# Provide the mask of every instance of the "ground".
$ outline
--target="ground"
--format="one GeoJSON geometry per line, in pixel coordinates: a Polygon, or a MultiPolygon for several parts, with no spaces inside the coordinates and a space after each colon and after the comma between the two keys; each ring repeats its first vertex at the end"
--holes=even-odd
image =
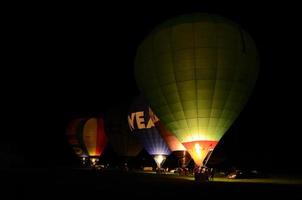
{"type": "Polygon", "coordinates": [[[206,197],[213,198],[219,198],[224,197],[228,199],[243,199],[247,197],[259,198],[276,196],[280,198],[302,199],[302,179],[285,177],[260,179],[237,179],[233,180],[222,178],[216,178],[212,181],[207,183],[199,183],[195,181],[193,177],[182,177],[175,174],[167,174],[159,175],[154,173],[130,172],[108,171],[98,172],[89,170],[69,169],[36,169],[34,170],[26,170],[1,172],[1,181],[2,195],[7,195],[12,199],[82,199],[87,199],[91,198],[102,199],[110,197],[110,199],[120,198],[129,199],[140,199],[150,197],[159,198],[202,198],[206,197]]]}

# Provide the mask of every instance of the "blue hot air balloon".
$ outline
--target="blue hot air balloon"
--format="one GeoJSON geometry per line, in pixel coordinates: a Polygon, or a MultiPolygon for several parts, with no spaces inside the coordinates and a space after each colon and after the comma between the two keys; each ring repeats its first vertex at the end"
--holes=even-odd
{"type": "Polygon", "coordinates": [[[162,165],[167,157],[171,152],[169,148],[161,136],[158,129],[156,128],[152,119],[149,114],[151,110],[149,106],[144,97],[141,95],[135,99],[131,106],[130,111],[128,115],[128,120],[129,126],[133,134],[135,134],[140,140],[146,151],[151,155],[152,155],[159,169],[162,165]]]}

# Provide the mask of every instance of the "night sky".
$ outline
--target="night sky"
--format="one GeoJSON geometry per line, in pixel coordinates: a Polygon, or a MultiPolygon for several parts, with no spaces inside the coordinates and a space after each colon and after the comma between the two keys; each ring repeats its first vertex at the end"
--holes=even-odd
{"type": "Polygon", "coordinates": [[[64,134],[66,125],[71,118],[79,116],[102,116],[106,110],[119,104],[128,105],[139,93],[133,74],[133,68],[136,49],[144,37],[157,25],[167,19],[184,13],[201,12],[219,14],[241,25],[254,39],[259,51],[261,64],[258,82],[248,104],[237,120],[223,138],[218,148],[223,151],[237,163],[276,169],[296,170],[301,168],[300,128],[301,100],[301,82],[300,78],[301,54],[300,14],[297,10],[298,5],[284,5],[280,3],[260,4],[253,3],[229,4],[181,3],[161,4],[143,2],[130,4],[126,3],[96,6],[91,10],[80,5],[48,6],[43,5],[40,9],[32,9],[12,12],[5,17],[5,31],[7,46],[5,55],[10,60],[4,63],[2,71],[2,115],[4,119],[0,152],[16,155],[21,161],[21,166],[63,166],[74,162],[75,157],[69,147],[64,134]]]}

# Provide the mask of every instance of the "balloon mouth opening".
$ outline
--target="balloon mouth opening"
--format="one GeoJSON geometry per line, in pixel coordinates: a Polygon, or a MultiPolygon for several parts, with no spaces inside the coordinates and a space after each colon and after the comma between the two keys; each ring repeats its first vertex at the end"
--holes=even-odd
{"type": "Polygon", "coordinates": [[[190,142],[186,142],[182,144],[187,148],[187,150],[191,156],[195,163],[198,167],[203,165],[207,163],[204,162],[209,159],[208,153],[213,151],[218,142],[219,141],[194,141],[190,142]]]}
{"type": "Polygon", "coordinates": [[[153,157],[156,163],[158,168],[162,168],[161,167],[165,161],[167,157],[166,155],[154,155],[154,157],[153,157]]]}
{"type": "Polygon", "coordinates": [[[94,157],[90,157],[90,161],[92,166],[94,166],[98,163],[99,159],[100,158],[94,157]]]}

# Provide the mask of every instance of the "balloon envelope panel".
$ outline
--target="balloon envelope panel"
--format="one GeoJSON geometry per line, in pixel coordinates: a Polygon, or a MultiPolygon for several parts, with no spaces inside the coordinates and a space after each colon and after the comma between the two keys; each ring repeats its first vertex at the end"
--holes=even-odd
{"type": "Polygon", "coordinates": [[[103,119],[99,118],[100,119],[93,118],[88,120],[87,120],[84,126],[83,133],[83,138],[88,154],[93,157],[96,156],[100,156],[103,151],[105,147],[107,142],[107,138],[105,134],[104,122],[103,119]]]}
{"type": "Polygon", "coordinates": [[[179,142],[179,141],[170,131],[165,128],[163,124],[159,121],[155,123],[155,125],[160,134],[165,141],[169,148],[172,152],[175,151],[186,151],[186,149],[183,144],[179,142]]]}

